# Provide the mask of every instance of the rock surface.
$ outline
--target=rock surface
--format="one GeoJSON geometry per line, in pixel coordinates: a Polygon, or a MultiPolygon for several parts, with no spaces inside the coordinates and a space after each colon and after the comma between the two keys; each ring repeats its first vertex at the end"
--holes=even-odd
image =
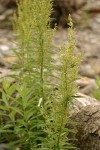
{"type": "Polygon", "coordinates": [[[78,122],[76,126],[76,130],[78,131],[76,134],[76,138],[78,139],[75,143],[76,146],[81,150],[99,150],[100,148],[100,102],[95,99],[92,98],[83,94],[78,93],[80,94],[77,95],[81,96],[81,97],[74,100],[73,103],[73,113],[72,118],[73,118],[78,122]]]}
{"type": "Polygon", "coordinates": [[[0,144],[0,150],[9,150],[8,146],[5,144],[0,144]]]}

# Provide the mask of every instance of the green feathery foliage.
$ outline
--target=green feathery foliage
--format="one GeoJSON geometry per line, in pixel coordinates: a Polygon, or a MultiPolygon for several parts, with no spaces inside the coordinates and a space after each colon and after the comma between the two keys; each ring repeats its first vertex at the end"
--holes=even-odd
{"type": "Polygon", "coordinates": [[[69,45],[68,43],[67,48],[66,45],[64,45],[62,46],[60,54],[61,66],[60,74],[61,82],[60,87],[61,91],[60,92],[62,96],[62,98],[65,102],[66,103],[65,108],[71,101],[71,97],[73,100],[73,95],[74,97],[77,91],[77,87],[75,83],[75,81],[79,78],[78,75],[78,70],[80,63],[80,61],[82,57],[81,58],[81,53],[75,54],[76,45],[75,36],[75,30],[73,28],[73,24],[70,14],[68,19],[69,21],[68,38],[69,45]]]}
{"type": "Polygon", "coordinates": [[[57,87],[58,89],[51,98],[48,105],[50,108],[48,109],[50,110],[45,112],[46,122],[47,127],[46,129],[47,135],[48,133],[47,143],[49,147],[49,149],[54,150],[64,150],[73,149],[76,147],[74,147],[70,144],[70,140],[68,138],[69,133],[71,132],[75,133],[74,132],[71,128],[71,130],[66,127],[66,128],[64,127],[68,124],[70,124],[69,107],[75,97],[75,95],[77,91],[77,87],[75,83],[75,82],[78,77],[78,69],[80,62],[81,54],[76,54],[75,56],[75,32],[73,28],[73,25],[72,20],[70,14],[68,19],[69,21],[69,34],[68,39],[69,43],[67,47],[64,44],[61,48],[59,53],[59,57],[61,64],[59,67],[60,68],[58,72],[59,84],[57,87]]]}
{"type": "Polygon", "coordinates": [[[96,81],[97,87],[93,92],[93,96],[98,100],[100,100],[100,78],[97,78],[96,81]]]}
{"type": "Polygon", "coordinates": [[[18,17],[14,14],[14,27],[16,31],[18,38],[18,48],[14,52],[18,59],[18,63],[13,66],[17,69],[17,74],[15,75],[16,83],[12,83],[8,81],[4,80],[3,83],[3,89],[1,89],[0,110],[0,124],[1,122],[0,131],[1,136],[0,141],[1,143],[5,142],[10,144],[11,150],[15,150],[16,147],[20,147],[23,150],[62,150],[75,149],[70,143],[68,136],[70,132],[74,132],[73,130],[66,127],[66,126],[70,121],[69,110],[69,106],[74,98],[77,91],[77,88],[75,82],[77,78],[79,64],[80,60],[80,56],[75,54],[75,39],[74,37],[75,33],[72,21],[71,16],[69,16],[69,34],[68,38],[69,42],[68,46],[63,45],[60,50],[59,55],[60,66],[55,66],[56,63],[53,59],[53,48],[51,44],[52,39],[55,33],[55,29],[50,29],[50,15],[52,11],[52,0],[19,0],[18,3],[18,17]],[[53,79],[57,79],[59,84],[53,84],[53,79]],[[55,70],[57,72],[57,76],[52,75],[55,70]],[[57,90],[54,89],[56,86],[57,90]]]}
{"type": "Polygon", "coordinates": [[[19,17],[17,19],[16,15],[15,18],[14,27],[17,32],[18,36],[18,48],[15,52],[19,60],[19,64],[17,64],[18,70],[20,67],[19,79],[17,80],[25,80],[25,82],[27,82],[30,87],[34,84],[35,90],[38,90],[39,97],[41,95],[42,98],[45,97],[44,94],[47,87],[47,85],[45,89],[45,85],[49,84],[48,83],[48,78],[51,74],[52,59],[51,55],[52,55],[51,49],[52,49],[51,43],[55,30],[50,29],[50,16],[52,9],[52,4],[51,0],[43,0],[39,1],[33,0],[24,0],[26,1],[21,0],[18,4],[18,13],[19,17]],[[35,88],[35,84],[36,82],[36,86],[35,88]],[[40,90],[40,95],[39,93],[40,90]]]}

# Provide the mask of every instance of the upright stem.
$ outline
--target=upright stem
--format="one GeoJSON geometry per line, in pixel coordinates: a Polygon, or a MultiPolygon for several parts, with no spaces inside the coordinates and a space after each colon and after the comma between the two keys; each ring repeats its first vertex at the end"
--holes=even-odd
{"type": "Polygon", "coordinates": [[[42,35],[40,30],[40,51],[41,49],[40,55],[41,59],[40,70],[40,79],[41,89],[41,93],[43,100],[44,103],[44,75],[43,71],[44,67],[44,55],[43,44],[43,40],[42,35]]]}
{"type": "Polygon", "coordinates": [[[57,143],[58,150],[60,150],[59,144],[60,145],[59,143],[60,139],[60,136],[62,132],[63,122],[63,118],[62,116],[60,127],[58,138],[57,143]]]}

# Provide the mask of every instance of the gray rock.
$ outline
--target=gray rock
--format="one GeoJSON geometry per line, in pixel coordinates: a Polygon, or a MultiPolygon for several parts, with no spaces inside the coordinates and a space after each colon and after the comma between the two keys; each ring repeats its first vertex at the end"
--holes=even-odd
{"type": "Polygon", "coordinates": [[[92,79],[85,77],[82,78],[76,81],[77,84],[79,88],[79,91],[82,93],[92,96],[92,94],[95,88],[96,90],[97,86],[95,79],[92,79]]]}
{"type": "Polygon", "coordinates": [[[4,12],[5,9],[1,3],[0,6],[0,14],[4,12]]]}
{"type": "Polygon", "coordinates": [[[91,66],[92,65],[86,64],[84,66],[83,64],[80,68],[80,72],[79,70],[80,75],[92,78],[96,77],[95,76],[95,72],[91,66]]]}
{"type": "Polygon", "coordinates": [[[76,129],[77,133],[76,134],[76,139],[79,139],[74,141],[76,147],[80,149],[81,150],[100,150],[100,101],[98,101],[95,99],[89,96],[80,93],[76,94],[80,96],[80,97],[75,99],[73,102],[73,106],[74,106],[72,110],[73,110],[72,115],[73,113],[72,117],[77,123],[73,125],[73,128],[76,129]]]}
{"type": "Polygon", "coordinates": [[[8,146],[5,144],[0,144],[0,150],[9,150],[8,146]]]}

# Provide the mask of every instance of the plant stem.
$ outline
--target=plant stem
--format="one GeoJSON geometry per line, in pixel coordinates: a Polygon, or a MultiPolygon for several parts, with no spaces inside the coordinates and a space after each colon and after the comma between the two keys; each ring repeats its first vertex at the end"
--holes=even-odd
{"type": "Polygon", "coordinates": [[[44,102],[44,76],[43,78],[44,74],[43,76],[44,63],[44,56],[43,43],[43,35],[41,34],[41,30],[40,32],[40,47],[41,53],[40,51],[41,55],[40,53],[41,60],[40,71],[40,79],[41,89],[41,93],[43,100],[43,104],[44,102]]]}

